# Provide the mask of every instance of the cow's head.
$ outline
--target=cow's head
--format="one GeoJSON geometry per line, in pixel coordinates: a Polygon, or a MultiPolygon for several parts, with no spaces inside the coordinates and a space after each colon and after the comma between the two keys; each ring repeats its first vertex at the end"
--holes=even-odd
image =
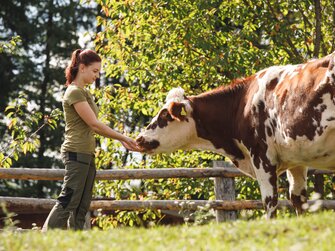
{"type": "Polygon", "coordinates": [[[196,135],[195,124],[191,115],[192,113],[192,108],[190,102],[186,97],[182,88],[176,88],[171,90],[167,96],[165,105],[152,120],[145,130],[137,137],[137,142],[142,149],[146,152],[151,153],[171,152],[179,149],[187,149],[192,139],[196,135]]]}

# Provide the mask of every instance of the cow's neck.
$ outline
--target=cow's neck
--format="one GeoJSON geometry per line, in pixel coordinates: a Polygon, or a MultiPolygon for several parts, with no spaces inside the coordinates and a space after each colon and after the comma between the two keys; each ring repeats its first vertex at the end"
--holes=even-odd
{"type": "Polygon", "coordinates": [[[216,89],[212,91],[196,96],[190,98],[192,105],[194,118],[198,137],[207,140],[211,142],[215,148],[216,152],[225,152],[230,157],[234,159],[243,159],[244,155],[235,143],[235,139],[239,139],[239,135],[237,135],[237,131],[238,123],[240,122],[243,115],[244,99],[248,85],[249,79],[230,87],[216,89]]]}

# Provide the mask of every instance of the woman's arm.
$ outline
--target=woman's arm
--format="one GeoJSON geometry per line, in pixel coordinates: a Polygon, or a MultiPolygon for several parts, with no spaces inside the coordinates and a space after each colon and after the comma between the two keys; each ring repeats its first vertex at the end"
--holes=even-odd
{"type": "Polygon", "coordinates": [[[136,151],[140,151],[140,150],[135,140],[132,139],[122,134],[117,132],[100,121],[97,118],[93,111],[86,100],[81,102],[74,103],[74,107],[76,111],[79,115],[90,128],[95,132],[100,135],[110,138],[118,140],[129,150],[136,151]]]}

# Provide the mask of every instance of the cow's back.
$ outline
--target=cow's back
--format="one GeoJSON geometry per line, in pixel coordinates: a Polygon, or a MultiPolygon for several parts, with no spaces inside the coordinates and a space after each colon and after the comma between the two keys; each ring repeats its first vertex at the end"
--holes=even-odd
{"type": "Polygon", "coordinates": [[[253,81],[249,85],[247,94],[248,98],[244,113],[249,115],[251,126],[255,126],[255,139],[260,140],[264,140],[267,144],[267,154],[270,160],[274,163],[278,162],[284,163],[288,166],[303,165],[308,165],[323,168],[328,168],[335,167],[335,90],[334,79],[330,78],[335,77],[334,68],[329,66],[333,57],[329,56],[322,59],[311,61],[305,64],[281,66],[273,66],[257,73],[253,81]]]}

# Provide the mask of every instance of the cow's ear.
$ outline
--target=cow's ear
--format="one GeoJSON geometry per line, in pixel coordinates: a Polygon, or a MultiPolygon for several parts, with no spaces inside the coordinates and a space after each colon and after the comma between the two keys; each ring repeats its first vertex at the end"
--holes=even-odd
{"type": "Polygon", "coordinates": [[[172,117],[173,118],[179,121],[183,121],[188,119],[186,117],[187,113],[184,103],[175,102],[171,102],[168,108],[168,110],[172,117]]]}

